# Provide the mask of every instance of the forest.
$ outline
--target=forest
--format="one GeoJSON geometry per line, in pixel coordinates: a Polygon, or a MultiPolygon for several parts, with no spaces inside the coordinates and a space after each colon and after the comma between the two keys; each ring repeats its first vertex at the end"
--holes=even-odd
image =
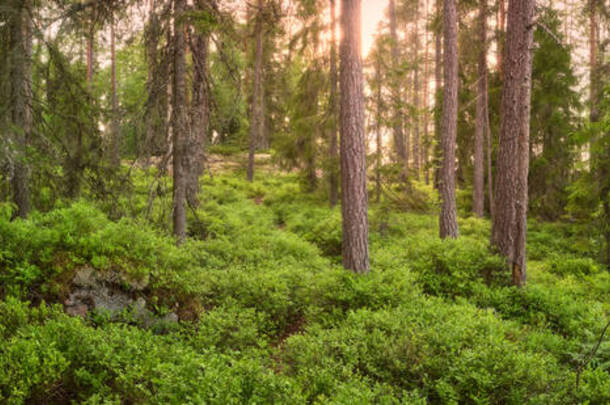
{"type": "Polygon", "coordinates": [[[0,404],[610,404],[610,0],[0,0],[0,404]]]}

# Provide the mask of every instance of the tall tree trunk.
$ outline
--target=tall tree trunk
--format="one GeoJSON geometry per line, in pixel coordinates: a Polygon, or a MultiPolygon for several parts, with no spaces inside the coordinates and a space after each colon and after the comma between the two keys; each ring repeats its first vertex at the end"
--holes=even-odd
{"type": "MultiPolygon", "coordinates": [[[[429,129],[429,81],[430,77],[429,66],[429,51],[428,28],[426,27],[424,34],[424,77],[423,100],[423,138],[422,162],[424,173],[425,183],[429,184],[430,180],[429,175],[429,150],[430,146],[429,129]]],[[[429,4],[428,0],[425,1],[424,21],[428,21],[429,13],[429,4]]]]}
{"type": "Polygon", "coordinates": [[[598,27],[596,7],[595,6],[596,0],[589,0],[589,68],[590,90],[589,96],[590,118],[591,122],[596,122],[599,117],[599,113],[597,104],[599,92],[599,85],[597,75],[597,64],[598,42],[598,27]]]}
{"type": "Polygon", "coordinates": [[[498,33],[497,54],[497,68],[501,79],[503,79],[504,69],[503,70],[504,58],[504,47],[506,40],[505,36],[506,30],[506,23],[505,0],[499,0],[498,8],[498,12],[497,29],[498,33]]]}
{"type": "Polygon", "coordinates": [[[342,227],[343,231],[342,248],[343,267],[358,273],[367,273],[369,269],[368,240],[368,200],[366,182],[366,166],[364,114],[363,74],[362,70],[360,34],[361,28],[361,0],[342,0],[342,19],[343,35],[341,43],[340,70],[341,124],[341,137],[340,141],[341,157],[342,201],[342,227]]]}
{"type": "MultiPolygon", "coordinates": [[[[442,112],[442,100],[441,96],[442,80],[442,67],[443,63],[442,56],[442,0],[436,0],[436,17],[438,25],[436,28],[435,37],[435,108],[438,112],[442,112]]],[[[434,152],[434,168],[434,187],[438,190],[440,181],[440,163],[439,159],[441,142],[441,123],[442,119],[435,115],[434,124],[434,135],[436,140],[436,144],[434,152]]]]}
{"type": "Polygon", "coordinates": [[[338,167],[339,162],[338,153],[337,137],[338,105],[339,100],[338,96],[337,61],[336,38],[336,4],[335,0],[330,0],[331,18],[331,35],[330,58],[330,103],[331,125],[329,135],[329,145],[330,171],[329,175],[330,197],[330,204],[332,208],[337,204],[339,192],[338,167]]]}
{"type": "Polygon", "coordinates": [[[524,285],[526,277],[526,259],[525,254],[527,206],[527,178],[529,167],[529,129],[532,61],[534,0],[511,0],[509,4],[504,71],[505,77],[502,93],[500,137],[498,151],[495,199],[496,205],[492,228],[492,245],[506,258],[513,273],[513,284],[520,286],[524,285]]]}
{"type": "Polygon", "coordinates": [[[381,132],[382,124],[382,96],[381,73],[381,64],[380,55],[376,56],[375,73],[377,85],[376,100],[376,144],[375,167],[375,179],[376,201],[379,204],[381,197],[381,176],[382,154],[382,136],[381,132]]]}
{"type": "Polygon", "coordinates": [[[16,217],[26,218],[30,209],[29,170],[27,159],[27,146],[31,133],[32,121],[31,100],[32,96],[31,83],[32,31],[31,20],[29,16],[30,0],[23,1],[15,1],[14,7],[15,11],[10,23],[10,37],[11,41],[10,58],[10,86],[11,90],[10,117],[13,129],[12,134],[15,150],[14,170],[12,180],[13,200],[17,207],[16,217]]]}
{"type": "Polygon", "coordinates": [[[394,147],[397,161],[402,165],[406,174],[407,160],[406,149],[403,130],[401,92],[401,87],[399,77],[399,52],[398,47],[397,24],[396,9],[395,0],[390,0],[390,20],[391,42],[391,60],[392,72],[391,95],[393,103],[393,116],[392,120],[394,147]]]}
{"type": "Polygon", "coordinates": [[[115,32],[114,17],[111,15],[110,32],[111,74],[111,98],[112,102],[111,135],[111,155],[110,160],[112,165],[116,167],[120,166],[120,143],[121,145],[120,133],[118,107],[117,87],[116,78],[116,65],[115,42],[115,32]]]}
{"type": "Polygon", "coordinates": [[[255,152],[262,135],[263,120],[262,79],[263,37],[263,14],[264,0],[258,0],[257,7],[257,12],[255,26],[255,37],[256,43],[254,72],[253,95],[252,100],[250,126],[250,135],[249,156],[247,172],[247,178],[249,182],[253,181],[255,152]]]}
{"type": "Polygon", "coordinates": [[[485,94],[485,126],[487,161],[487,175],[488,197],[488,204],[491,218],[493,219],[495,210],[494,196],[493,191],[493,182],[492,153],[493,145],[491,133],[491,128],[489,114],[489,95],[487,91],[485,94]]]}
{"type": "Polygon", "coordinates": [[[486,104],[488,87],[487,80],[487,0],[480,0],[479,9],[479,44],[480,48],[478,58],[478,76],[476,113],[475,129],[474,162],[474,177],[473,210],[474,214],[479,217],[483,217],[484,211],[484,140],[487,121],[485,115],[487,112],[487,108],[486,104]]]}
{"type": "Polygon", "coordinates": [[[185,11],[186,0],[174,0],[174,39],[173,78],[172,123],[173,145],[173,231],[180,244],[186,236],[186,181],[185,166],[186,144],[188,136],[187,106],[185,76],[186,72],[185,51],[185,40],[184,29],[181,18],[185,11]]]}
{"type": "Polygon", "coordinates": [[[419,9],[419,0],[415,0],[415,7],[413,19],[414,28],[413,29],[413,61],[414,65],[413,80],[413,101],[414,113],[412,122],[413,128],[412,150],[413,156],[413,170],[416,179],[419,179],[421,163],[420,148],[420,118],[419,93],[420,89],[419,76],[419,33],[418,29],[419,9]]]}
{"type": "Polygon", "coordinates": [[[441,168],[439,189],[442,203],[440,217],[440,238],[450,237],[455,239],[458,235],[458,231],[455,186],[455,156],[457,129],[458,99],[458,67],[457,44],[457,17],[456,0],[444,0],[444,89],[441,142],[443,155],[441,168]]]}
{"type": "Polygon", "coordinates": [[[205,143],[208,135],[209,119],[209,101],[207,81],[208,71],[208,60],[209,38],[203,34],[193,34],[191,43],[193,62],[192,98],[191,109],[191,129],[187,147],[188,152],[187,163],[187,188],[186,192],[187,196],[187,201],[192,208],[200,205],[197,196],[199,190],[198,179],[203,174],[205,157],[205,143]]]}

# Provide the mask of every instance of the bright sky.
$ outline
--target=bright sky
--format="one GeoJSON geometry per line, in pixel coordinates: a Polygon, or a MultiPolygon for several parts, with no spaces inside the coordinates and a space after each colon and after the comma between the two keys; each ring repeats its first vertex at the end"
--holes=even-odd
{"type": "Polygon", "coordinates": [[[379,22],[384,18],[384,14],[389,2],[388,0],[362,0],[362,49],[363,57],[367,56],[374,42],[375,36],[379,22]]]}

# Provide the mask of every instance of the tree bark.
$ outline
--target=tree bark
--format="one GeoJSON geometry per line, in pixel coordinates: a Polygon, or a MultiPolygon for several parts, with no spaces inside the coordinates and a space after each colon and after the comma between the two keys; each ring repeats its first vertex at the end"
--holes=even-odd
{"type": "Polygon", "coordinates": [[[185,73],[186,69],[185,54],[185,36],[181,18],[185,10],[185,0],[174,0],[174,39],[173,78],[172,123],[173,149],[173,231],[180,244],[186,236],[186,179],[185,170],[186,141],[188,137],[188,127],[186,105],[185,73]]]}
{"type": "Polygon", "coordinates": [[[13,129],[12,134],[15,149],[13,175],[11,181],[13,196],[13,200],[17,207],[15,216],[23,218],[27,217],[30,209],[29,171],[27,160],[27,147],[31,133],[32,121],[31,98],[32,100],[31,79],[32,33],[32,25],[30,17],[30,1],[15,1],[14,8],[15,12],[10,22],[10,37],[11,41],[10,54],[10,86],[11,90],[10,117],[13,129]]]}
{"type": "Polygon", "coordinates": [[[412,150],[413,158],[413,172],[416,179],[419,179],[421,166],[420,143],[420,123],[419,94],[420,90],[419,75],[419,34],[418,30],[419,8],[419,0],[416,0],[413,21],[414,26],[413,31],[413,61],[414,65],[413,80],[413,101],[414,113],[412,122],[413,128],[412,150]]]}
{"type": "Polygon", "coordinates": [[[377,85],[376,100],[376,144],[375,167],[375,180],[376,202],[379,203],[381,198],[381,176],[382,154],[382,136],[381,132],[382,124],[382,97],[381,74],[381,62],[380,57],[378,54],[376,58],[375,71],[377,85]]]}
{"type": "Polygon", "coordinates": [[[455,154],[457,130],[458,96],[458,67],[457,44],[457,17],[456,0],[444,0],[444,89],[441,142],[443,155],[440,176],[439,189],[442,203],[440,217],[440,238],[450,237],[455,239],[458,235],[458,231],[455,186],[455,154]]]}
{"type": "Polygon", "coordinates": [[[525,248],[527,225],[527,178],[529,167],[529,133],[533,32],[534,0],[511,0],[509,4],[504,70],[505,78],[502,93],[500,138],[499,140],[495,197],[496,205],[492,228],[492,244],[500,254],[506,257],[509,266],[512,270],[514,284],[520,286],[525,285],[526,275],[526,255],[525,248]]]}
{"type": "Polygon", "coordinates": [[[209,39],[206,34],[193,34],[191,42],[193,61],[192,99],[190,117],[191,115],[191,127],[190,136],[188,141],[187,174],[187,201],[191,207],[197,207],[199,203],[197,195],[199,190],[198,181],[204,170],[205,152],[205,145],[208,134],[209,122],[209,99],[207,82],[208,72],[208,61],[209,39]]]}
{"type": "Polygon", "coordinates": [[[110,68],[111,70],[111,98],[112,102],[111,135],[110,161],[112,166],[116,167],[120,166],[120,143],[121,145],[118,106],[117,88],[116,77],[116,65],[115,42],[115,30],[114,17],[111,15],[110,30],[110,42],[111,64],[110,68]]]}
{"type": "Polygon", "coordinates": [[[330,171],[329,175],[330,199],[330,206],[333,207],[337,204],[339,192],[338,169],[339,158],[338,157],[337,132],[338,110],[339,112],[338,103],[339,102],[338,95],[337,62],[336,37],[336,4],[335,0],[330,0],[331,18],[331,35],[330,58],[330,103],[331,125],[329,136],[329,145],[330,171]]]}
{"type": "Polygon", "coordinates": [[[358,273],[367,273],[369,269],[368,238],[368,200],[366,182],[366,169],[363,80],[360,37],[361,15],[361,0],[342,0],[342,19],[343,35],[341,43],[340,67],[341,131],[340,147],[341,151],[342,205],[342,227],[343,231],[342,248],[343,267],[358,273]]]}
{"type": "Polygon", "coordinates": [[[401,86],[399,78],[399,52],[398,47],[397,24],[396,9],[395,0],[390,0],[389,8],[390,14],[391,50],[392,81],[391,86],[391,95],[393,103],[393,116],[392,120],[393,132],[394,148],[397,162],[403,166],[403,170],[406,175],[407,161],[407,151],[404,138],[402,117],[401,94],[401,86]]]}
{"type": "Polygon", "coordinates": [[[255,37],[256,43],[255,58],[254,75],[253,92],[250,125],[250,134],[249,155],[247,173],[247,181],[253,181],[255,152],[258,144],[262,136],[263,122],[262,78],[263,40],[263,16],[264,0],[258,0],[257,9],[258,7],[255,24],[255,37]]]}
{"type": "MultiPolygon", "coordinates": [[[[429,81],[430,77],[429,66],[429,49],[428,30],[426,27],[424,37],[424,77],[423,100],[423,140],[422,144],[423,148],[422,153],[422,164],[424,172],[425,183],[428,185],[430,181],[429,170],[429,150],[430,146],[429,129],[429,81]]],[[[424,20],[428,22],[429,14],[429,4],[428,0],[425,0],[424,20]]]]}
{"type": "MultiPolygon", "coordinates": [[[[436,17],[438,24],[435,34],[435,107],[438,112],[442,112],[442,100],[441,96],[442,80],[442,63],[443,65],[442,55],[442,0],[436,0],[436,17]]],[[[434,165],[434,187],[438,190],[440,181],[440,169],[439,160],[441,140],[441,122],[442,120],[435,116],[434,123],[434,134],[436,141],[436,145],[434,149],[434,157],[433,161],[434,165]]]]}
{"type": "Polygon", "coordinates": [[[479,44],[480,48],[478,58],[478,73],[477,98],[475,117],[474,172],[473,211],[476,216],[480,217],[484,217],[484,183],[485,179],[484,166],[484,140],[487,121],[485,116],[487,112],[487,108],[486,104],[488,87],[487,78],[487,0],[480,0],[479,9],[479,44]]]}
{"type": "Polygon", "coordinates": [[[503,79],[504,50],[506,27],[506,21],[505,0],[499,0],[498,9],[498,16],[497,27],[498,33],[497,56],[497,67],[499,74],[500,78],[503,79]]]}

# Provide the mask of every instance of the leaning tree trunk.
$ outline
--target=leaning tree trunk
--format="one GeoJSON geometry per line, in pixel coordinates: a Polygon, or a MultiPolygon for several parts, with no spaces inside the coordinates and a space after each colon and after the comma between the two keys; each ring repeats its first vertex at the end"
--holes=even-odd
{"type": "Polygon", "coordinates": [[[250,125],[250,134],[249,155],[247,173],[247,178],[251,183],[254,173],[254,161],[256,148],[262,136],[263,120],[262,80],[263,68],[262,64],[263,54],[263,14],[264,0],[258,0],[257,7],[258,7],[255,25],[255,35],[256,43],[255,58],[254,75],[253,92],[250,125]]]}
{"type": "Polygon", "coordinates": [[[337,204],[339,192],[338,170],[337,166],[339,162],[338,155],[337,137],[338,103],[337,57],[336,44],[336,4],[335,0],[330,0],[331,16],[331,34],[330,57],[330,104],[331,126],[329,133],[329,148],[330,168],[329,172],[330,204],[332,208],[337,204]]]}
{"type": "Polygon", "coordinates": [[[10,54],[10,77],[11,99],[10,108],[13,140],[15,147],[15,155],[12,182],[13,200],[17,207],[16,216],[24,218],[28,215],[30,208],[29,175],[29,168],[27,162],[27,147],[32,125],[31,99],[32,97],[30,81],[31,71],[32,38],[32,27],[29,15],[30,1],[16,1],[14,5],[15,11],[10,23],[10,37],[11,41],[10,54]]]}
{"type": "Polygon", "coordinates": [[[484,186],[485,182],[484,163],[484,144],[485,132],[487,121],[485,116],[487,112],[487,106],[486,106],[488,86],[487,81],[487,17],[487,0],[480,0],[479,9],[479,44],[480,48],[478,58],[478,74],[477,97],[475,117],[474,170],[473,213],[479,217],[484,217],[484,186]]]}
{"type": "Polygon", "coordinates": [[[360,36],[361,14],[361,0],[342,0],[342,17],[343,37],[341,43],[340,67],[341,125],[341,138],[340,142],[341,158],[343,236],[342,245],[342,258],[344,267],[357,273],[367,273],[369,269],[368,240],[368,200],[366,182],[366,165],[364,117],[364,102],[360,36]]]}
{"type": "Polygon", "coordinates": [[[118,109],[117,85],[116,80],[116,65],[115,42],[115,32],[114,17],[111,15],[110,32],[111,76],[111,101],[112,105],[111,114],[111,134],[110,157],[110,161],[113,166],[116,167],[120,166],[120,143],[121,145],[118,109]]]}
{"type": "Polygon", "coordinates": [[[391,75],[392,79],[391,86],[392,108],[393,118],[392,116],[393,136],[396,159],[401,164],[405,173],[407,166],[407,150],[405,144],[402,119],[401,94],[401,88],[399,74],[399,53],[398,46],[397,23],[395,0],[390,0],[390,20],[391,42],[391,61],[392,71],[391,75]]]}
{"type": "Polygon", "coordinates": [[[196,207],[199,203],[197,196],[199,190],[198,181],[199,177],[203,174],[205,157],[205,144],[208,133],[209,121],[209,101],[207,81],[208,71],[208,60],[209,38],[203,34],[194,34],[191,43],[193,62],[192,98],[190,115],[191,117],[191,129],[189,138],[187,144],[188,155],[186,161],[186,168],[187,184],[186,189],[187,201],[191,207],[196,207]]]}
{"type": "Polygon", "coordinates": [[[178,243],[182,242],[186,235],[186,175],[184,171],[185,167],[186,143],[188,136],[188,126],[186,106],[186,93],[185,74],[186,70],[185,53],[185,36],[181,18],[185,10],[185,0],[174,0],[174,37],[173,80],[172,121],[171,119],[173,141],[173,233],[178,239],[178,243]]]}
{"type": "Polygon", "coordinates": [[[526,277],[526,259],[525,254],[527,207],[528,200],[527,187],[527,179],[529,167],[529,133],[533,32],[534,0],[510,0],[509,5],[504,70],[504,82],[502,94],[500,139],[498,148],[497,171],[495,198],[496,205],[492,228],[492,244],[506,259],[513,273],[513,284],[520,286],[524,285],[526,277]]]}
{"type": "Polygon", "coordinates": [[[442,161],[440,173],[439,189],[442,203],[439,223],[440,227],[440,238],[450,237],[455,239],[458,235],[458,231],[455,186],[455,156],[457,129],[458,99],[458,67],[457,44],[457,17],[456,0],[444,0],[444,88],[441,141],[442,147],[442,161]]]}

